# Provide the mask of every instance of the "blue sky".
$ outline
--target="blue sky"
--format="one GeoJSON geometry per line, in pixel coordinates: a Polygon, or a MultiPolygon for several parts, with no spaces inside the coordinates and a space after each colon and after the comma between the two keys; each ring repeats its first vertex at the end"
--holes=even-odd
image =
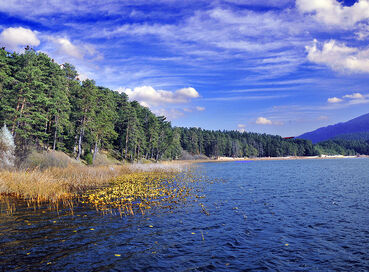
{"type": "Polygon", "coordinates": [[[0,44],[9,50],[20,51],[28,44],[37,50],[47,53],[60,63],[68,62],[75,65],[80,74],[80,79],[92,78],[100,85],[128,94],[131,99],[151,108],[155,113],[167,115],[173,125],[258,132],[290,136],[295,136],[322,126],[344,121],[369,112],[369,0],[349,1],[323,0],[254,0],[242,1],[238,0],[208,1],[173,0],[99,1],[71,0],[36,1],[9,0],[0,2],[0,44]]]}

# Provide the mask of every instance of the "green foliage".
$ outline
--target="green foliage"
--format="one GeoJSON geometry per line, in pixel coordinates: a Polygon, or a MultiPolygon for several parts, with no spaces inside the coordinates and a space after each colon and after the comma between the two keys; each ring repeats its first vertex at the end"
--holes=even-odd
{"type": "Polygon", "coordinates": [[[277,136],[253,133],[243,133],[236,131],[213,131],[196,128],[173,128],[164,116],[157,116],[135,101],[129,102],[127,96],[99,86],[92,80],[80,81],[75,67],[67,63],[60,65],[56,63],[45,54],[29,49],[22,54],[11,53],[0,48],[0,124],[5,123],[9,128],[17,146],[16,152],[19,157],[25,159],[32,150],[44,151],[52,149],[66,152],[80,159],[84,149],[85,159],[89,164],[103,164],[107,161],[100,151],[105,150],[116,159],[123,161],[153,161],[165,159],[178,159],[182,157],[191,157],[196,158],[225,156],[234,157],[303,156],[337,152],[347,154],[357,153],[369,154],[368,144],[364,141],[345,141],[337,139],[334,143],[320,144],[314,147],[311,142],[297,139],[287,140],[277,136]]]}
{"type": "Polygon", "coordinates": [[[185,151],[186,150],[192,154],[204,154],[209,157],[227,156],[228,157],[266,157],[289,156],[310,156],[317,155],[317,152],[314,148],[313,144],[309,141],[298,139],[290,139],[286,140],[279,136],[268,135],[264,134],[240,132],[236,131],[215,131],[203,130],[199,128],[177,128],[180,130],[181,138],[181,145],[185,151]]]}
{"type": "Polygon", "coordinates": [[[321,142],[320,143],[316,145],[316,149],[318,150],[320,154],[331,155],[338,155],[336,154],[345,155],[352,155],[363,154],[368,155],[369,153],[369,141],[363,140],[351,140],[335,139],[337,140],[332,140],[321,142]]]}
{"type": "Polygon", "coordinates": [[[84,159],[88,165],[92,165],[93,163],[93,155],[91,153],[87,153],[84,157],[84,159]]]}

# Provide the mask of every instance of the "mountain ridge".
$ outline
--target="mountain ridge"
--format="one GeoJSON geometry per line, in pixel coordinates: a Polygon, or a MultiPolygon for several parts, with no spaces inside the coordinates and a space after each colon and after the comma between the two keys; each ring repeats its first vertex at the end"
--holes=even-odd
{"type": "Polygon", "coordinates": [[[344,134],[353,134],[358,133],[369,132],[369,113],[368,113],[345,122],[342,122],[324,127],[319,128],[313,131],[305,133],[297,137],[301,139],[310,140],[314,143],[316,143],[332,139],[344,134]]]}

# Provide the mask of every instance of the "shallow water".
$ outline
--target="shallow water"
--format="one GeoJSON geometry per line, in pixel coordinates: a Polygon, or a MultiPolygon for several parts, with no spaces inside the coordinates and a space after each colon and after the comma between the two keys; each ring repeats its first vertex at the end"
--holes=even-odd
{"type": "Polygon", "coordinates": [[[180,204],[170,211],[155,210],[148,214],[124,217],[108,215],[102,216],[92,209],[80,208],[72,215],[59,216],[54,212],[31,211],[26,209],[18,209],[12,216],[0,215],[0,268],[6,271],[93,271],[236,271],[244,270],[315,271],[369,271],[369,159],[341,159],[333,160],[258,161],[242,162],[210,163],[199,164],[198,171],[211,179],[221,179],[225,182],[202,183],[204,199],[180,204]]]}

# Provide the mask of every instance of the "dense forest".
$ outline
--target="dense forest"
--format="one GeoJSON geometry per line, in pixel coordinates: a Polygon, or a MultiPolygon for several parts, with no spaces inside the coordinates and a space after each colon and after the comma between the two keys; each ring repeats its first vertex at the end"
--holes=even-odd
{"type": "MultiPolygon", "coordinates": [[[[100,150],[105,150],[116,159],[132,161],[143,159],[177,159],[183,157],[183,154],[196,155],[204,155],[208,157],[227,156],[231,157],[296,156],[315,155],[330,148],[328,145],[317,148],[309,141],[297,139],[284,139],[278,136],[234,131],[212,131],[195,128],[184,128],[172,127],[170,122],[163,116],[156,116],[147,108],[142,106],[136,101],[129,101],[127,95],[99,86],[92,80],[80,81],[75,67],[67,63],[60,65],[44,53],[37,52],[27,47],[23,54],[7,52],[4,47],[0,51],[0,124],[6,123],[15,140],[17,158],[24,158],[32,150],[59,150],[65,152],[79,160],[89,158],[93,161],[100,150]]],[[[342,145],[342,152],[360,152],[349,146],[342,145]]],[[[330,146],[335,150],[336,146],[330,146]]]]}

